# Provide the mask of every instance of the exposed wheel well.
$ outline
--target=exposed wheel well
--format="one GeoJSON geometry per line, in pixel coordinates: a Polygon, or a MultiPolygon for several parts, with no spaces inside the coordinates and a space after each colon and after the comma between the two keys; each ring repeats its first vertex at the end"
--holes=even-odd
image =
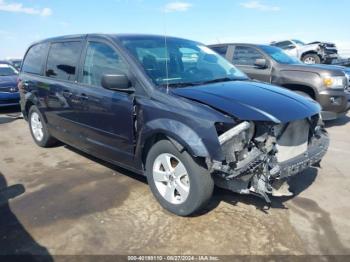
{"type": "Polygon", "coordinates": [[[156,143],[161,140],[168,140],[167,136],[161,133],[158,133],[151,136],[151,137],[146,140],[144,145],[142,149],[142,162],[144,166],[145,166],[147,155],[149,151],[155,143],[156,143]]]}
{"type": "MultiPolygon", "coordinates": [[[[155,143],[156,144],[158,141],[163,140],[167,140],[171,142],[179,151],[185,150],[189,151],[189,150],[179,142],[171,137],[168,136],[163,133],[158,133],[151,136],[151,137],[146,140],[142,149],[142,163],[144,167],[145,165],[147,156],[149,151],[155,143]]],[[[198,164],[200,164],[206,167],[207,166],[205,163],[205,158],[195,156],[189,152],[196,160],[198,164]]]]}
{"type": "Polygon", "coordinates": [[[306,55],[310,55],[311,54],[316,55],[320,57],[321,60],[323,58],[315,51],[309,51],[304,53],[303,53],[301,57],[302,58],[306,56],[306,55]]]}
{"type": "Polygon", "coordinates": [[[30,108],[35,104],[30,101],[28,101],[25,106],[25,110],[24,114],[25,112],[25,117],[28,117],[28,115],[30,108]]]}
{"type": "Polygon", "coordinates": [[[309,86],[297,85],[290,85],[286,84],[288,85],[284,85],[282,86],[293,91],[298,91],[303,92],[307,94],[313,99],[315,100],[316,98],[316,94],[314,90],[310,87],[309,86]]]}

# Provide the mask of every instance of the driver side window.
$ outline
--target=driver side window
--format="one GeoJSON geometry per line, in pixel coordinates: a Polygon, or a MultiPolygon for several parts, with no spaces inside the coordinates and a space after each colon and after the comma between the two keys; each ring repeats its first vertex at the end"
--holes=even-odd
{"type": "Polygon", "coordinates": [[[236,46],[234,51],[233,60],[234,61],[232,61],[234,65],[247,66],[254,66],[257,59],[264,59],[264,56],[259,52],[255,49],[251,47],[241,46],[236,46]]]}
{"type": "Polygon", "coordinates": [[[128,69],[127,65],[122,59],[118,53],[111,47],[106,44],[97,42],[89,42],[86,54],[83,70],[83,76],[82,83],[95,86],[101,86],[101,81],[104,74],[126,74],[128,69]]]}

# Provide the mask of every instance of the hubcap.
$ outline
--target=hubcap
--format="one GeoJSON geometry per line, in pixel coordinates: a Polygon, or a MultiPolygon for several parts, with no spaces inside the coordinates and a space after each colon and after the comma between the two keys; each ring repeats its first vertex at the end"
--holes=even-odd
{"type": "Polygon", "coordinates": [[[37,141],[41,141],[42,140],[44,135],[43,132],[43,128],[40,117],[37,112],[33,112],[31,116],[31,128],[34,136],[37,141]]]}
{"type": "Polygon", "coordinates": [[[158,156],[155,161],[153,167],[153,178],[158,191],[164,199],[173,204],[181,204],[185,202],[188,197],[190,189],[190,183],[188,174],[186,169],[182,162],[173,155],[168,153],[165,153],[158,156]]]}
{"type": "Polygon", "coordinates": [[[316,60],[312,57],[307,57],[304,61],[305,64],[316,64],[316,60]]]}

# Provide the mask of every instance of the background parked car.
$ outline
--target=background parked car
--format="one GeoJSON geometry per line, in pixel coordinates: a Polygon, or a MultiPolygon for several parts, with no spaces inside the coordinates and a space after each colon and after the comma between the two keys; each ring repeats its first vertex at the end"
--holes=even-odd
{"type": "Polygon", "coordinates": [[[19,102],[20,98],[17,86],[18,72],[14,67],[7,63],[1,63],[0,61],[0,107],[19,105],[19,102]]]}
{"type": "Polygon", "coordinates": [[[22,59],[8,59],[7,61],[14,67],[19,71],[22,63],[22,59]]]}
{"type": "Polygon", "coordinates": [[[283,40],[285,41],[273,42],[272,41],[271,45],[284,49],[288,54],[295,57],[299,59],[303,62],[307,64],[318,64],[322,63],[331,64],[333,60],[338,59],[338,51],[334,43],[320,42],[314,42],[306,44],[299,40],[283,40]]]}
{"type": "Polygon", "coordinates": [[[324,120],[328,120],[335,119],[345,114],[350,107],[349,100],[349,94],[345,91],[348,87],[348,79],[345,75],[345,67],[337,67],[329,65],[305,65],[297,59],[288,55],[279,48],[272,46],[264,45],[242,44],[222,44],[209,46],[222,55],[253,79],[285,87],[302,95],[310,97],[320,103],[323,109],[322,114],[324,120]]]}

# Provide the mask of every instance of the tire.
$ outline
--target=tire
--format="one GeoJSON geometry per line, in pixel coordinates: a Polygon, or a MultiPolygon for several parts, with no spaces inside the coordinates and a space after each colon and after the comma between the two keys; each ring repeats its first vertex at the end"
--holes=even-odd
{"type": "Polygon", "coordinates": [[[316,54],[308,54],[304,56],[303,55],[302,61],[306,64],[321,64],[321,60],[319,56],[316,54]]]}
{"type": "Polygon", "coordinates": [[[161,140],[154,145],[150,150],[147,156],[146,163],[146,172],[148,183],[153,194],[163,208],[179,216],[188,216],[198,211],[206,205],[212,196],[214,187],[214,182],[208,170],[199,164],[187,151],[179,152],[173,144],[167,140],[161,140]],[[171,168],[166,170],[172,170],[175,172],[167,176],[164,168],[163,163],[168,163],[171,168]]]}
{"type": "Polygon", "coordinates": [[[28,117],[29,126],[31,134],[36,144],[41,147],[48,148],[46,147],[51,147],[57,144],[57,140],[53,137],[50,134],[48,130],[47,126],[41,113],[37,107],[36,106],[32,106],[29,110],[28,117]]]}

